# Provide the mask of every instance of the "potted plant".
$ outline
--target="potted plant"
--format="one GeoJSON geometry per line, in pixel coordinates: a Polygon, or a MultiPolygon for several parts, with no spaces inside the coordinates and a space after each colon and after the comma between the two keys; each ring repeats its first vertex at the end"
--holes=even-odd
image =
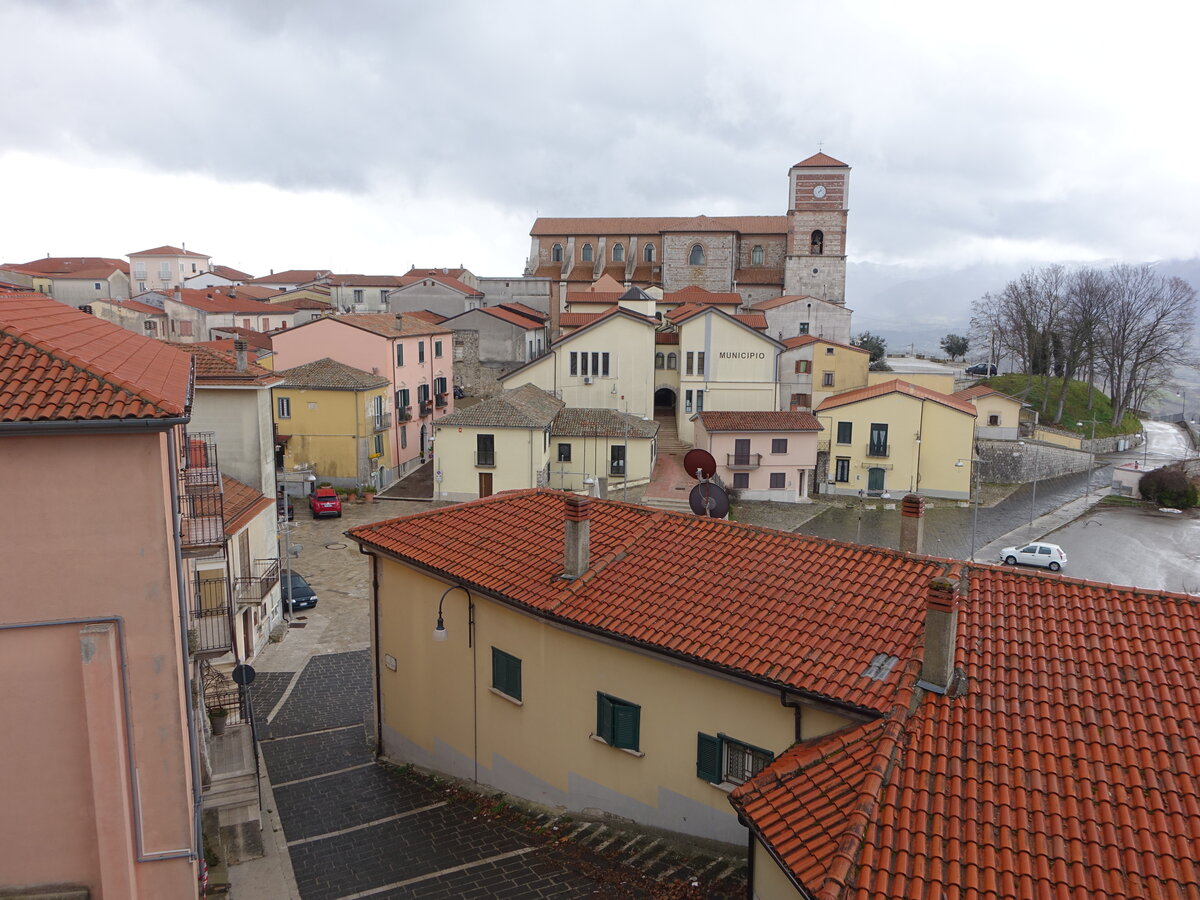
{"type": "Polygon", "coordinates": [[[227,720],[229,711],[225,708],[221,707],[211,707],[208,711],[213,736],[223,735],[226,730],[227,720]]]}
{"type": "Polygon", "coordinates": [[[369,485],[364,488],[364,496],[367,503],[374,503],[377,491],[377,489],[373,486],[369,485]]]}

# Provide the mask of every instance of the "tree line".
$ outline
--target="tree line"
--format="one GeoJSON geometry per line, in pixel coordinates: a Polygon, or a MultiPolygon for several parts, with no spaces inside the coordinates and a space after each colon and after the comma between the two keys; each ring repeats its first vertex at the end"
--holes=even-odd
{"type": "Polygon", "coordinates": [[[1049,405],[1054,402],[1052,422],[1060,423],[1070,380],[1082,380],[1089,385],[1088,409],[1092,409],[1092,395],[1097,384],[1112,398],[1112,425],[1118,425],[1127,410],[1139,410],[1150,395],[1170,381],[1172,371],[1178,364],[1194,364],[1192,337],[1197,293],[1184,279],[1159,275],[1151,265],[1119,265],[1103,268],[1068,269],[1058,264],[1031,269],[1007,284],[998,294],[987,293],[972,304],[971,337],[977,346],[990,346],[993,360],[1006,355],[1016,360],[1027,377],[1026,394],[1039,376],[1043,381],[1043,416],[1049,415],[1049,405]],[[1048,381],[1052,376],[1061,378],[1056,397],[1052,398],[1048,381]]]}

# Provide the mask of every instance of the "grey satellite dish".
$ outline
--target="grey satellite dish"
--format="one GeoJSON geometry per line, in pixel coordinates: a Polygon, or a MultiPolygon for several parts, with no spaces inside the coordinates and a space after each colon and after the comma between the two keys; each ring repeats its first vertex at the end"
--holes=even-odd
{"type": "Polygon", "coordinates": [[[689,504],[695,515],[716,518],[725,518],[729,509],[729,501],[726,492],[716,484],[708,483],[703,483],[695,486],[691,491],[689,497],[689,504]]]}

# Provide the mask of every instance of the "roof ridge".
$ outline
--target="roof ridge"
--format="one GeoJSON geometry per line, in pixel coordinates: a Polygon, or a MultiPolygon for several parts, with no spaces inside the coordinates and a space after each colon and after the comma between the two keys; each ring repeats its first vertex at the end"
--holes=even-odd
{"type": "MultiPolygon", "coordinates": [[[[98,371],[74,355],[60,352],[35,339],[24,331],[10,326],[0,328],[0,334],[7,333],[14,339],[39,352],[45,354],[60,363],[71,367],[80,373],[133,396],[138,400],[165,415],[181,415],[184,409],[136,388],[106,370],[98,371]]],[[[189,359],[189,363],[194,373],[194,362],[189,359]]]]}

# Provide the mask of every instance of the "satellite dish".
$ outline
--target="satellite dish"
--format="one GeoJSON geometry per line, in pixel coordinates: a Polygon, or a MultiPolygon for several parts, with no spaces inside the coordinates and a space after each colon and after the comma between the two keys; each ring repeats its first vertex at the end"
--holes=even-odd
{"type": "Polygon", "coordinates": [[[692,510],[697,516],[701,516],[724,519],[729,509],[728,494],[716,484],[704,483],[695,486],[689,494],[689,503],[692,510]]]}
{"type": "Polygon", "coordinates": [[[688,451],[684,458],[684,467],[689,476],[695,477],[698,469],[704,479],[711,479],[716,471],[716,462],[710,452],[699,448],[688,451]]]}
{"type": "Polygon", "coordinates": [[[256,677],[256,671],[252,666],[245,664],[240,664],[235,666],[232,672],[232,678],[235,683],[243,686],[247,686],[253,683],[256,677]]]}

